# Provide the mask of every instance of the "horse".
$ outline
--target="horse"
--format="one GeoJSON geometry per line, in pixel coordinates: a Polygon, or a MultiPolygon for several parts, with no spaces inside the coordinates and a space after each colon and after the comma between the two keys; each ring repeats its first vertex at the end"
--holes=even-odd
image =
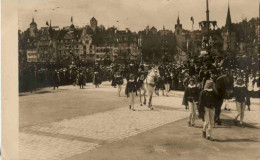
{"type": "MultiPolygon", "coordinates": [[[[214,121],[219,125],[221,125],[220,115],[221,111],[221,107],[224,99],[228,97],[232,94],[233,90],[233,81],[232,77],[231,77],[227,75],[222,75],[218,77],[217,77],[213,84],[213,90],[216,94],[215,95],[216,102],[215,107],[215,114],[214,121]]],[[[204,108],[203,106],[199,106],[199,117],[203,119],[204,115],[204,108]]]]}
{"type": "Polygon", "coordinates": [[[152,68],[149,72],[148,70],[148,74],[145,80],[144,81],[145,86],[149,96],[149,100],[148,107],[152,110],[153,110],[152,103],[152,98],[153,94],[157,81],[157,80],[160,76],[160,75],[157,69],[156,68],[152,68]]]}

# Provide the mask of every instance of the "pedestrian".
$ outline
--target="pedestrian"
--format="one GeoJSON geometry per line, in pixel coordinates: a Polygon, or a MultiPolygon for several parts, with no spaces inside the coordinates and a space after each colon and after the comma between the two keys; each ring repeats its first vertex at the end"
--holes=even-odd
{"type": "Polygon", "coordinates": [[[245,85],[244,84],[244,80],[242,78],[238,78],[236,87],[234,89],[234,95],[236,103],[237,112],[237,116],[236,114],[234,121],[234,124],[237,125],[237,120],[240,115],[240,127],[244,127],[243,124],[244,115],[246,99],[247,93],[247,89],[245,85]]]}
{"type": "Polygon", "coordinates": [[[112,80],[111,87],[112,85],[115,89],[116,87],[116,73],[112,73],[112,80]]]}
{"type": "Polygon", "coordinates": [[[135,97],[137,93],[138,86],[136,81],[135,80],[135,76],[132,74],[130,74],[129,77],[129,79],[126,86],[126,93],[130,99],[129,100],[129,109],[133,109],[131,110],[135,111],[134,102],[135,104],[135,97]]]}
{"type": "Polygon", "coordinates": [[[260,96],[260,84],[259,71],[257,71],[256,74],[254,81],[254,98],[259,98],[260,96]]]}
{"type": "Polygon", "coordinates": [[[122,89],[123,82],[123,78],[121,74],[120,73],[119,71],[117,74],[116,72],[116,83],[118,87],[118,97],[120,97],[120,93],[122,89]]]}
{"type": "Polygon", "coordinates": [[[146,91],[147,93],[146,88],[144,84],[145,77],[144,74],[140,74],[138,78],[137,79],[138,89],[140,100],[140,106],[143,106],[143,103],[145,106],[146,102],[146,91]],[[142,91],[143,90],[144,101],[142,104],[142,91]]]}
{"type": "Polygon", "coordinates": [[[188,124],[191,128],[191,126],[193,127],[195,126],[196,112],[197,108],[197,104],[199,97],[199,88],[196,86],[195,81],[192,77],[191,79],[190,77],[189,84],[185,90],[184,96],[186,97],[185,100],[187,101],[190,111],[189,119],[188,124]]]}
{"type": "Polygon", "coordinates": [[[213,81],[211,80],[207,80],[205,84],[204,90],[203,90],[200,92],[199,103],[200,112],[203,112],[204,114],[204,122],[202,132],[203,138],[205,138],[209,140],[214,141],[214,140],[212,137],[212,132],[214,124],[215,108],[216,101],[215,96],[216,98],[215,93],[213,90],[213,81]]]}
{"type": "Polygon", "coordinates": [[[80,87],[80,89],[84,89],[85,79],[83,73],[83,71],[82,71],[79,73],[78,84],[80,87]]]}
{"type": "Polygon", "coordinates": [[[253,86],[254,82],[254,77],[252,73],[250,74],[249,75],[247,83],[247,87],[248,93],[247,99],[246,103],[247,102],[248,109],[250,112],[250,97],[253,97],[254,89],[254,84],[253,86]]]}
{"type": "Polygon", "coordinates": [[[166,71],[165,75],[164,76],[164,81],[165,93],[168,98],[168,94],[170,90],[171,77],[169,72],[166,71]]]}
{"type": "Polygon", "coordinates": [[[56,87],[58,89],[60,81],[60,77],[59,72],[56,68],[53,74],[53,88],[55,91],[56,87]]]}

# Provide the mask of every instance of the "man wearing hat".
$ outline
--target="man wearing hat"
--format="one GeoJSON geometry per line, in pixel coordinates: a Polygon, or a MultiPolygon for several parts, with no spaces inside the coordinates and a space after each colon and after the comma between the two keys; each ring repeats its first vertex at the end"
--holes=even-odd
{"type": "Polygon", "coordinates": [[[245,85],[244,84],[244,80],[242,78],[238,78],[236,87],[234,89],[234,95],[236,102],[236,106],[238,114],[236,116],[234,120],[234,124],[237,125],[237,120],[240,115],[240,126],[243,127],[243,121],[244,117],[245,105],[247,94],[247,89],[245,85]]]}
{"type": "Polygon", "coordinates": [[[198,87],[197,87],[195,83],[195,79],[191,78],[190,77],[189,84],[185,90],[184,97],[184,98],[186,102],[185,104],[188,104],[190,111],[189,120],[188,125],[191,126],[195,126],[196,112],[197,108],[197,104],[199,97],[199,91],[200,91],[198,87]]]}
{"type": "Polygon", "coordinates": [[[199,99],[199,110],[200,114],[204,114],[204,121],[202,133],[203,137],[209,140],[214,141],[214,140],[212,137],[212,132],[214,124],[215,109],[216,101],[216,95],[214,91],[213,90],[213,81],[211,80],[207,80],[203,91],[201,91],[199,99]]]}

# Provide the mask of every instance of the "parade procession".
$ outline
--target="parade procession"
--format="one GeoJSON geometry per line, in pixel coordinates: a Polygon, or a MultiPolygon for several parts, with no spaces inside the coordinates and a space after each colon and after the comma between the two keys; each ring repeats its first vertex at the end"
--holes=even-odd
{"type": "MultiPolygon", "coordinates": [[[[239,4],[232,0],[221,0],[221,4],[210,0],[200,0],[201,3],[189,8],[174,10],[175,15],[165,14],[175,21],[170,23],[163,18],[152,21],[132,20],[130,16],[123,17],[114,9],[118,17],[108,18],[112,11],[94,7],[103,12],[102,17],[98,14],[79,16],[88,11],[83,10],[85,3],[81,1],[74,10],[65,9],[61,2],[53,3],[49,10],[40,8],[34,9],[30,19],[30,25],[18,30],[18,46],[19,66],[18,70],[19,86],[19,135],[21,160],[51,159],[55,160],[76,159],[191,159],[259,159],[260,125],[260,82],[259,75],[260,53],[260,24],[259,15],[249,16],[243,15],[241,20],[242,11],[238,13],[239,4]],[[46,12],[52,14],[49,20],[40,15],[46,12]],[[121,29],[127,25],[145,29],[121,29]],[[163,23],[160,30],[155,28],[158,22],[163,23]],[[79,19],[89,17],[90,21],[84,22],[79,19]],[[144,22],[152,25],[144,27],[144,22]],[[222,7],[222,11],[218,10],[216,6],[222,7]],[[56,17],[61,17],[62,23],[56,17]],[[102,20],[104,25],[98,24],[102,20]]],[[[150,4],[167,7],[187,4],[178,0],[162,0],[162,2],[154,2],[150,4]]],[[[125,8],[126,15],[129,11],[136,17],[143,16],[155,16],[146,5],[148,11],[138,10],[139,16],[125,8]]],[[[124,3],[118,2],[104,2],[113,9],[117,4],[124,8],[124,3]]],[[[125,2],[131,6],[140,7],[141,2],[125,2]]],[[[26,20],[19,20],[20,24],[26,20]]]]}

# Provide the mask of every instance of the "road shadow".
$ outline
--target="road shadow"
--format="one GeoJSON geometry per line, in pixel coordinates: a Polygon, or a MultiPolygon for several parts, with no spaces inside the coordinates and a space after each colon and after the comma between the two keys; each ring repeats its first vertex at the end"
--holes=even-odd
{"type": "Polygon", "coordinates": [[[259,143],[260,141],[251,139],[215,139],[216,142],[254,142],[259,143]]]}
{"type": "Polygon", "coordinates": [[[33,91],[35,92],[25,93],[19,93],[19,97],[32,95],[37,94],[43,94],[54,93],[56,92],[50,91],[33,91]]]}
{"type": "MultiPolygon", "coordinates": [[[[236,126],[234,123],[234,119],[228,116],[226,116],[230,118],[228,119],[224,118],[226,119],[221,119],[222,125],[216,125],[218,129],[219,128],[231,128],[228,126],[236,126]]],[[[257,127],[253,124],[255,123],[250,124],[246,123],[243,123],[244,127],[249,128],[255,129],[259,129],[259,127],[257,127]]],[[[239,124],[239,121],[236,123],[239,124]]],[[[255,124],[257,124],[256,122],[255,124]]]]}
{"type": "MultiPolygon", "coordinates": [[[[154,105],[155,108],[165,110],[175,110],[182,111],[186,111],[186,110],[183,106],[183,108],[172,107],[166,106],[159,105],[161,106],[156,105],[155,107],[154,105]]],[[[188,111],[188,110],[187,109],[187,111],[188,111]]]]}
{"type": "Polygon", "coordinates": [[[150,112],[154,112],[154,111],[158,112],[159,110],[154,109],[152,110],[148,108],[146,109],[148,110],[136,110],[134,111],[141,112],[145,112],[149,111],[150,112]]]}

